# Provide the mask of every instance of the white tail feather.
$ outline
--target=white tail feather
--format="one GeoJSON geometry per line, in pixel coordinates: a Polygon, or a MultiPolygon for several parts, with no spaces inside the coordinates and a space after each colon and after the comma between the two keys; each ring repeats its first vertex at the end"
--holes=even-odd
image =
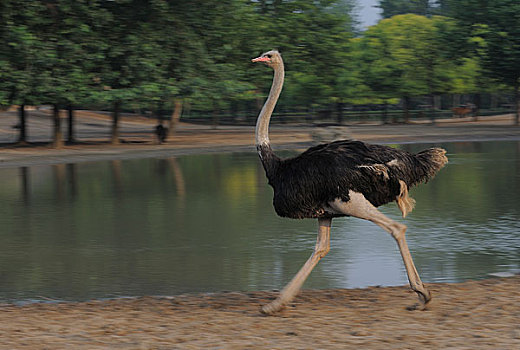
{"type": "Polygon", "coordinates": [[[400,192],[396,199],[398,206],[402,213],[403,218],[405,218],[409,212],[410,212],[414,209],[415,205],[415,200],[408,195],[408,186],[404,181],[400,180],[399,179],[400,187],[400,192]]]}

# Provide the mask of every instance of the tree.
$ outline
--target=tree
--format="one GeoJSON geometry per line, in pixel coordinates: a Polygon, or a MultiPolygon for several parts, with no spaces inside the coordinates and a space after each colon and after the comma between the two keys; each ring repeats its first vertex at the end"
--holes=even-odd
{"type": "Polygon", "coordinates": [[[429,95],[433,99],[434,95],[449,91],[455,67],[444,51],[443,37],[439,34],[451,26],[449,18],[437,16],[432,18],[411,14],[405,14],[382,20],[376,25],[369,28],[361,40],[362,64],[363,75],[374,96],[384,100],[399,96],[403,99],[405,123],[409,120],[409,106],[411,97],[423,95],[429,95]]]}
{"type": "MultiPolygon", "coordinates": [[[[0,91],[4,93],[3,103],[10,103],[20,104],[20,141],[26,141],[24,104],[39,104],[46,103],[54,106],[53,116],[54,124],[54,146],[59,147],[63,144],[60,112],[60,106],[68,106],[71,112],[73,104],[84,100],[92,88],[91,69],[98,48],[93,29],[99,21],[98,1],[79,0],[74,2],[62,0],[53,1],[26,1],[21,2],[3,1],[1,10],[2,22],[0,31],[7,50],[2,50],[0,61],[8,73],[0,84],[0,91]]],[[[72,112],[69,113],[69,140],[72,140],[72,112]]]]}
{"type": "Polygon", "coordinates": [[[65,0],[56,0],[54,1],[44,1],[44,6],[40,16],[40,23],[37,34],[45,44],[47,54],[46,63],[48,76],[47,83],[47,89],[44,93],[45,102],[53,105],[54,135],[54,146],[58,148],[63,145],[63,140],[60,113],[61,108],[65,107],[69,110],[68,137],[69,142],[74,142],[73,123],[73,105],[84,102],[96,87],[94,79],[94,69],[100,54],[100,42],[96,35],[96,29],[103,20],[104,14],[100,7],[101,1],[94,1],[80,0],[72,2],[65,0]]]}
{"type": "MultiPolygon", "coordinates": [[[[391,37],[390,33],[386,33],[384,27],[387,24],[381,24],[383,25],[370,28],[358,42],[357,48],[359,65],[357,69],[362,77],[363,81],[367,88],[365,97],[369,99],[364,103],[374,103],[386,105],[397,98],[401,97],[400,84],[403,72],[399,61],[396,60],[392,52],[394,46],[391,42],[391,37]]],[[[384,123],[388,122],[385,109],[385,114],[383,118],[384,123]]],[[[404,92],[405,100],[408,92],[404,92]]],[[[394,122],[398,121],[394,118],[394,122]]]]}
{"type": "Polygon", "coordinates": [[[446,15],[448,6],[448,0],[380,0],[378,6],[382,11],[382,18],[389,18],[397,15],[410,13],[424,16],[441,15],[446,15]]]}
{"type": "Polygon", "coordinates": [[[169,35],[161,26],[168,13],[168,3],[158,0],[149,1],[139,0],[123,0],[111,2],[100,2],[101,9],[107,14],[104,22],[97,35],[101,40],[103,60],[97,69],[99,82],[104,88],[99,97],[112,105],[112,119],[111,144],[119,144],[119,123],[122,105],[131,101],[137,101],[158,91],[157,80],[161,75],[163,67],[161,63],[164,56],[161,45],[160,39],[169,35]]]}
{"type": "Polygon", "coordinates": [[[513,0],[491,0],[485,1],[469,0],[451,1],[450,6],[453,16],[458,20],[460,29],[465,32],[471,43],[475,44],[473,48],[479,56],[484,73],[490,78],[510,87],[514,91],[515,101],[515,124],[520,124],[520,71],[517,67],[520,67],[520,22],[517,17],[520,12],[520,2],[513,0]]]}
{"type": "Polygon", "coordinates": [[[252,91],[254,86],[250,82],[249,72],[250,58],[258,43],[258,16],[255,12],[255,4],[242,0],[215,0],[211,1],[200,1],[194,13],[192,4],[189,0],[179,10],[186,14],[184,23],[188,28],[193,41],[186,44],[192,46],[193,59],[186,58],[183,62],[183,66],[173,71],[178,80],[180,88],[184,97],[191,106],[212,116],[213,124],[218,124],[218,111],[233,109],[235,105],[253,97],[252,91]]]}
{"type": "MultiPolygon", "coordinates": [[[[258,31],[262,34],[259,39],[260,47],[259,52],[274,48],[279,49],[287,63],[286,73],[287,77],[284,92],[279,102],[279,108],[296,107],[311,110],[317,107],[328,106],[332,103],[340,103],[344,97],[339,78],[345,68],[345,62],[349,49],[349,42],[353,32],[355,24],[351,16],[353,1],[323,1],[297,0],[295,1],[276,1],[272,2],[260,1],[257,9],[261,15],[258,31]]],[[[270,80],[260,76],[257,80],[262,82],[262,90],[266,90],[270,80]]]]}
{"type": "Polygon", "coordinates": [[[20,130],[19,143],[27,143],[25,104],[38,104],[41,100],[41,93],[46,90],[45,83],[48,79],[46,71],[45,58],[48,54],[45,45],[36,34],[41,18],[39,14],[42,9],[41,3],[29,1],[15,1],[5,0],[0,3],[0,34],[3,45],[0,55],[1,74],[0,85],[0,99],[2,104],[19,104],[20,117],[19,126],[20,130]]]}

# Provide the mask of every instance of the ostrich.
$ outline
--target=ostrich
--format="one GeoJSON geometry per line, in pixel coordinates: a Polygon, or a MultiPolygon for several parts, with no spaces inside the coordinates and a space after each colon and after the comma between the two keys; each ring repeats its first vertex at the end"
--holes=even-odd
{"type": "Polygon", "coordinates": [[[411,288],[416,292],[423,307],[431,300],[431,294],[423,284],[415,267],[405,239],[406,226],[387,217],[378,210],[379,206],[396,200],[404,218],[413,208],[415,201],[407,195],[409,187],[430,180],[447,162],[446,151],[439,148],[431,148],[415,154],[381,145],[367,144],[359,141],[345,140],[314,146],[294,158],[282,159],[275,155],[271,148],[268,136],[268,129],[271,116],[281,91],[284,79],[284,64],[279,51],[273,50],[264,53],[251,62],[263,62],[274,70],[274,77],[268,97],[258,117],[255,132],[257,150],[268,180],[274,191],[273,205],[277,214],[282,217],[295,218],[317,218],[319,226],[316,245],[311,256],[275,300],[260,309],[265,314],[275,314],[293,299],[314,267],[330,251],[330,230],[333,217],[351,216],[372,221],[391,234],[397,243],[404,263],[411,288]]]}

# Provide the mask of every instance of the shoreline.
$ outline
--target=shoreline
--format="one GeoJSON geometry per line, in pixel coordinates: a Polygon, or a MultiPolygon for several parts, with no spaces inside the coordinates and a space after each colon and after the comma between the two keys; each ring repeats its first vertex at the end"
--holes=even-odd
{"type": "MultiPolygon", "coordinates": [[[[117,145],[112,145],[101,139],[93,139],[55,149],[43,143],[20,146],[15,144],[0,144],[0,168],[109,160],[117,160],[147,158],[164,158],[198,154],[237,152],[254,152],[254,126],[220,126],[216,129],[204,126],[181,123],[177,132],[171,140],[162,145],[154,144],[150,135],[145,135],[122,137],[124,142],[117,145]]],[[[327,142],[337,139],[353,139],[371,143],[396,144],[489,141],[520,141],[520,127],[511,125],[512,116],[498,116],[496,117],[486,117],[476,122],[468,120],[440,120],[434,125],[422,122],[395,125],[361,124],[328,127],[312,126],[285,126],[275,125],[271,127],[270,136],[274,150],[304,149],[322,142],[327,142]]]]}
{"type": "MultiPolygon", "coordinates": [[[[278,296],[280,290],[276,289],[259,290],[229,290],[198,292],[183,292],[178,294],[164,295],[125,295],[110,297],[105,297],[77,300],[55,299],[43,296],[28,299],[12,300],[0,300],[0,313],[3,308],[23,308],[37,305],[44,306],[74,305],[93,304],[105,304],[117,303],[121,301],[138,301],[142,299],[163,300],[194,300],[210,298],[222,298],[226,299],[229,294],[238,294],[246,296],[255,295],[262,295],[266,302],[273,300],[278,296]]],[[[410,294],[410,306],[415,305],[415,294],[409,287],[407,283],[402,285],[370,285],[365,287],[343,288],[302,288],[299,293],[295,298],[298,299],[301,293],[331,293],[345,291],[359,291],[375,289],[379,290],[392,289],[402,289],[410,294]]],[[[469,279],[458,282],[435,282],[423,283],[429,287],[433,286],[454,286],[472,283],[493,283],[499,280],[507,281],[513,279],[520,279],[520,271],[502,273],[490,274],[485,277],[474,279],[469,279]]],[[[286,309],[290,309],[299,303],[298,300],[294,300],[286,309]]],[[[283,315],[286,310],[279,313],[279,315],[283,315]]],[[[262,316],[269,317],[269,315],[263,315],[262,316]]]]}
{"type": "Polygon", "coordinates": [[[520,346],[520,326],[517,321],[520,314],[520,275],[510,277],[451,283],[437,283],[427,284],[435,297],[425,311],[409,311],[417,298],[408,286],[345,289],[303,290],[287,308],[275,316],[262,316],[259,311],[260,306],[275,298],[278,293],[270,291],[250,292],[227,292],[183,295],[163,297],[144,297],[59,303],[43,303],[23,305],[0,304],[0,349],[115,349],[309,349],[313,348],[330,349],[366,348],[373,349],[410,349],[420,347],[431,349],[512,349],[520,346]]]}

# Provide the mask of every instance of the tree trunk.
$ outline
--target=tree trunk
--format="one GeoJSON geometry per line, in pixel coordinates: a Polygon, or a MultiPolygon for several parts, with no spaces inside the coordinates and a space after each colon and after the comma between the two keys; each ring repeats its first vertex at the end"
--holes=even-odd
{"type": "Polygon", "coordinates": [[[474,121],[478,121],[478,117],[480,109],[481,103],[481,95],[480,93],[476,93],[474,101],[474,104],[475,106],[472,112],[474,121]]]}
{"type": "Polygon", "coordinates": [[[68,107],[68,141],[69,143],[73,143],[75,142],[75,138],[73,125],[74,123],[74,112],[73,108],[71,104],[69,104],[68,107]]]}
{"type": "Polygon", "coordinates": [[[492,109],[496,109],[498,105],[498,101],[497,96],[495,93],[491,93],[490,96],[491,101],[490,102],[490,108],[492,109]]]}
{"type": "Polygon", "coordinates": [[[336,105],[337,115],[337,123],[340,125],[344,124],[343,123],[343,108],[344,104],[340,102],[339,101],[336,105]]]}
{"type": "Polygon", "coordinates": [[[26,118],[25,106],[26,105],[22,104],[19,107],[19,121],[20,133],[18,142],[22,144],[26,144],[27,142],[26,118]]]}
{"type": "Polygon", "coordinates": [[[461,98],[461,95],[459,94],[454,94],[453,97],[453,103],[452,107],[455,108],[455,107],[459,107],[461,98]]]}
{"type": "Polygon", "coordinates": [[[382,120],[383,118],[382,123],[384,124],[388,124],[388,103],[385,99],[384,106],[383,115],[382,120]]]}
{"type": "Polygon", "coordinates": [[[53,139],[54,137],[53,146],[55,148],[62,148],[63,144],[62,134],[61,127],[61,122],[59,106],[55,103],[53,106],[53,122],[54,120],[53,139]]]}
{"type": "Polygon", "coordinates": [[[120,105],[121,105],[120,101],[116,101],[113,106],[112,119],[111,141],[111,144],[116,145],[120,143],[119,136],[119,129],[120,109],[120,105]]]}
{"type": "Polygon", "coordinates": [[[174,102],[175,104],[174,110],[171,116],[169,124],[168,132],[168,136],[170,137],[174,135],[177,126],[181,116],[182,112],[183,103],[182,99],[178,98],[176,98],[174,102]]]}
{"type": "Polygon", "coordinates": [[[219,116],[217,108],[217,105],[214,101],[213,105],[212,118],[212,129],[217,129],[219,122],[219,116]]]}
{"type": "Polygon", "coordinates": [[[229,108],[230,120],[233,122],[238,122],[239,117],[238,114],[238,103],[235,101],[231,101],[229,108]]]}
{"type": "Polygon", "coordinates": [[[515,112],[516,110],[515,117],[515,125],[520,125],[520,84],[517,83],[515,87],[515,112]]]}
{"type": "Polygon", "coordinates": [[[437,99],[435,94],[432,94],[431,97],[431,104],[430,119],[433,126],[435,123],[435,116],[437,104],[437,99]]]}
{"type": "MultiPolygon", "coordinates": [[[[410,117],[410,113],[409,109],[410,105],[410,98],[409,96],[405,96],[403,99],[403,103],[404,115],[403,113],[405,123],[409,123],[410,117]]],[[[397,115],[394,115],[393,122],[396,123],[397,123],[397,115]]]]}

